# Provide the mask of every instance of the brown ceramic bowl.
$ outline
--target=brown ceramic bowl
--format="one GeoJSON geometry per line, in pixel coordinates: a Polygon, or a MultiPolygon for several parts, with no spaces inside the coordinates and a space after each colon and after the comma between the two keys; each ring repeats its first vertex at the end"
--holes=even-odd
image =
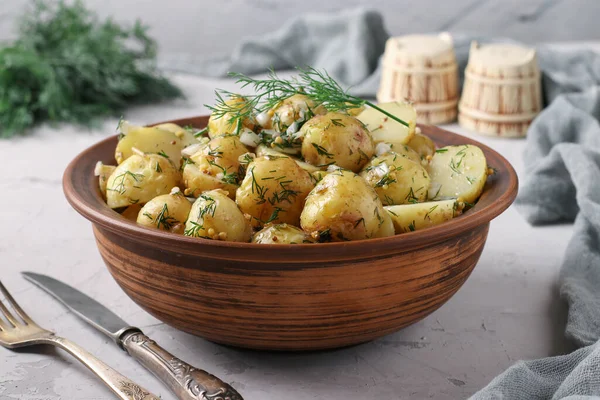
{"type": "MultiPolygon", "coordinates": [[[[339,243],[284,245],[266,245],[213,241],[182,236],[139,226],[110,209],[101,198],[93,172],[97,160],[113,165],[117,136],[111,137],[87,149],[74,159],[66,170],[63,183],[66,196],[71,205],[92,223],[99,251],[114,279],[133,300],[153,316],[176,328],[215,342],[249,348],[277,350],[307,350],[333,348],[360,343],[394,332],[423,318],[444,304],[463,284],[477,263],[486,241],[490,221],[509,207],[517,193],[517,175],[505,158],[486,146],[462,136],[431,126],[420,126],[438,145],[475,144],[483,150],[490,166],[497,168],[497,173],[489,178],[481,198],[473,208],[454,220],[428,229],[385,238],[339,243]]],[[[207,116],[174,121],[182,125],[206,126],[207,116]]]]}

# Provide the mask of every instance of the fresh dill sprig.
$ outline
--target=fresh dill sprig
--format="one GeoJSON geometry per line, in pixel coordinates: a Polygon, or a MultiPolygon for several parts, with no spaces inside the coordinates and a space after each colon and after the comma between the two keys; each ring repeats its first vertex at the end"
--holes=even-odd
{"type": "Polygon", "coordinates": [[[165,203],[162,208],[156,219],[156,224],[158,229],[160,229],[162,225],[162,227],[166,230],[171,230],[175,224],[177,224],[179,221],[173,217],[169,216],[168,205],[165,203]]]}
{"type": "Polygon", "coordinates": [[[200,232],[204,230],[204,226],[203,225],[193,221],[188,221],[189,227],[189,228],[184,230],[184,234],[185,236],[198,237],[211,239],[206,236],[204,236],[200,235],[200,232]]]}
{"type": "MultiPolygon", "coordinates": [[[[132,173],[132,172],[128,170],[115,177],[113,181],[115,185],[114,187],[105,189],[108,191],[115,191],[122,195],[126,192],[125,181],[127,179],[132,179],[136,183],[140,183],[144,178],[143,174],[132,173]]],[[[134,183],[133,187],[138,188],[134,183]]]]}
{"type": "Polygon", "coordinates": [[[229,76],[236,79],[236,83],[240,84],[242,89],[247,88],[252,88],[255,94],[243,96],[244,103],[226,101],[231,98],[242,97],[241,95],[224,90],[215,91],[216,102],[214,106],[206,105],[217,119],[228,115],[228,122],[232,124],[236,123],[240,125],[243,120],[273,108],[288,97],[300,93],[330,111],[348,112],[349,110],[367,105],[377,110],[392,119],[408,127],[408,123],[384,110],[371,102],[350,94],[345,90],[325,71],[321,71],[311,67],[297,68],[298,76],[288,80],[279,78],[272,68],[268,74],[267,79],[255,79],[240,73],[230,72],[229,76]]]}
{"type": "Polygon", "coordinates": [[[311,143],[311,144],[316,150],[318,154],[318,155],[322,155],[326,157],[327,158],[333,158],[333,154],[328,152],[325,148],[315,143],[311,143]]]}

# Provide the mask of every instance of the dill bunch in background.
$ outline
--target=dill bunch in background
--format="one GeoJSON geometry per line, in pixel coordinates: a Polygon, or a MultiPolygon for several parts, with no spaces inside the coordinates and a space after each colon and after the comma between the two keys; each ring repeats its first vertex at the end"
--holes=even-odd
{"type": "Polygon", "coordinates": [[[147,29],[138,21],[131,27],[124,27],[109,19],[102,22],[79,1],[69,5],[62,0],[58,2],[50,1],[36,1],[20,21],[18,38],[12,44],[0,48],[0,137],[11,137],[42,121],[78,123],[89,126],[102,117],[120,115],[127,106],[134,104],[152,103],[183,96],[181,91],[158,72],[156,66],[156,44],[147,34],[147,29]]]}

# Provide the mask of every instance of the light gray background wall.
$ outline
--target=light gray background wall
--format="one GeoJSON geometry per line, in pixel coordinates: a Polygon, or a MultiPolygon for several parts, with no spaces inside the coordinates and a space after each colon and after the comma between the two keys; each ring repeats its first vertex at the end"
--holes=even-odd
{"type": "MultiPolygon", "coordinates": [[[[508,36],[528,43],[555,41],[600,40],[600,0],[372,0],[368,1],[350,0],[168,0],[83,0],[86,4],[103,16],[111,16],[120,21],[133,21],[137,16],[151,27],[151,33],[159,43],[163,52],[182,52],[205,53],[207,57],[219,56],[230,52],[241,37],[261,34],[275,29],[289,18],[310,11],[331,11],[346,7],[367,6],[380,10],[384,14],[387,30],[394,35],[442,30],[475,32],[480,34],[508,36]]],[[[29,0],[0,0],[0,41],[11,37],[16,16],[23,11],[29,0]]]]}

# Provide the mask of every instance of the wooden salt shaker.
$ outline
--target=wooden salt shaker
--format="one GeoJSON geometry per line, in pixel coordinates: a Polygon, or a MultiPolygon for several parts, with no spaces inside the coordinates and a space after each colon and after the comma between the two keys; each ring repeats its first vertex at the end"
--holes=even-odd
{"type": "Polygon", "coordinates": [[[459,106],[459,124],[468,129],[487,135],[507,137],[524,137],[531,122],[542,108],[541,77],[537,61],[535,50],[511,44],[493,44],[481,46],[476,42],[472,42],[465,74],[464,86],[459,106]]]}
{"type": "Polygon", "coordinates": [[[410,35],[390,38],[386,43],[382,66],[382,75],[377,96],[378,102],[402,101],[411,101],[416,109],[419,122],[430,124],[438,124],[450,122],[456,118],[458,97],[458,84],[457,65],[452,40],[449,34],[444,33],[439,35],[410,35]]]}

